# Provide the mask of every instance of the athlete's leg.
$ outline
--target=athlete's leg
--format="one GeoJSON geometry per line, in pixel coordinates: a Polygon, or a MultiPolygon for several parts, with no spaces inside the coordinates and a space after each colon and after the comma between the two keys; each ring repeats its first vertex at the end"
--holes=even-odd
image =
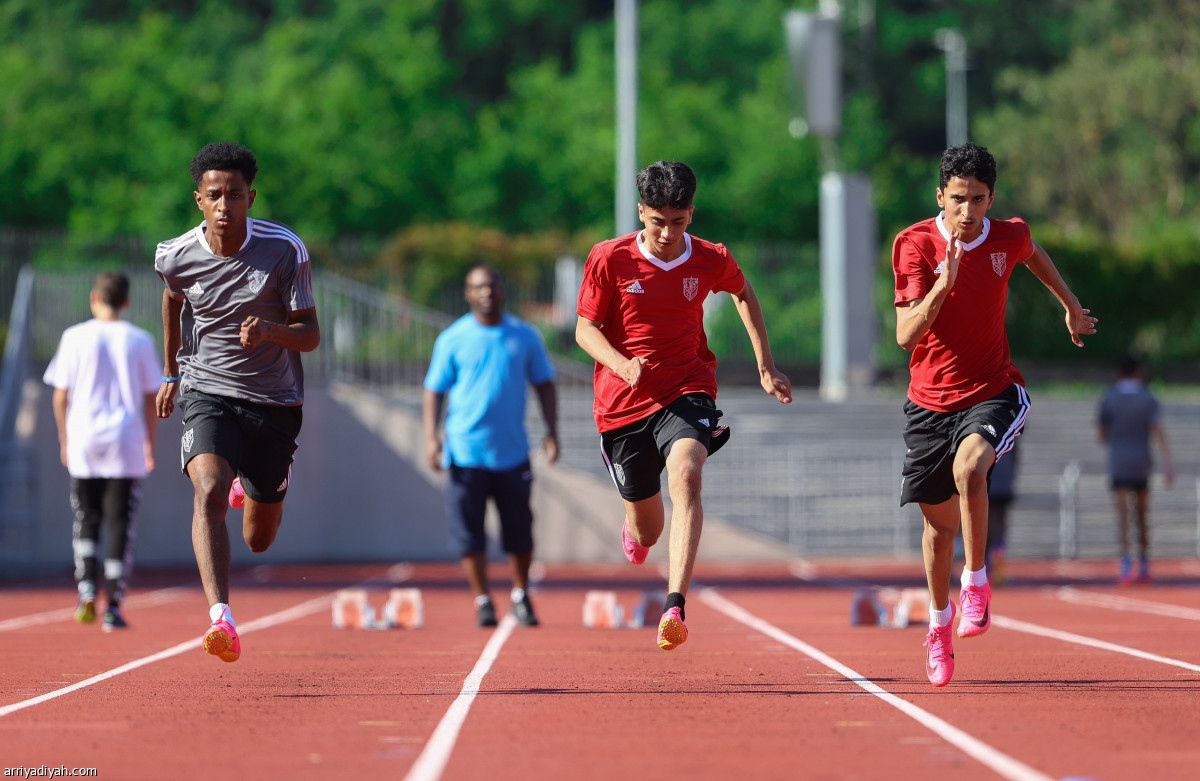
{"type": "Polygon", "coordinates": [[[1129,556],[1129,535],[1131,490],[1123,487],[1116,487],[1112,490],[1117,514],[1118,532],[1119,556],[1123,559],[1129,556]]]}
{"type": "Polygon", "coordinates": [[[960,523],[960,505],[957,496],[939,504],[920,504],[924,522],[922,545],[924,562],[931,602],[936,609],[943,610],[948,606],[954,555],[954,543],[960,523]]]}
{"type": "Polygon", "coordinates": [[[995,449],[979,434],[969,434],[959,445],[955,456],[953,468],[956,487],[958,491],[966,566],[971,572],[984,569],[988,528],[987,474],[995,461],[995,449]]]}
{"type": "Polygon", "coordinates": [[[213,453],[201,453],[192,458],[186,466],[194,488],[194,507],[192,529],[193,546],[205,594],[210,605],[229,602],[230,541],[226,523],[228,504],[227,497],[234,478],[233,470],[225,459],[213,453]]]}
{"type": "Polygon", "coordinates": [[[691,579],[703,525],[703,511],[701,499],[702,469],[708,455],[707,445],[693,439],[680,439],[672,444],[667,460],[668,485],[673,507],[669,551],[670,565],[668,590],[685,596],[691,579]]]}
{"type": "Polygon", "coordinates": [[[1140,559],[1146,559],[1149,554],[1148,511],[1148,505],[1149,491],[1148,487],[1138,488],[1134,493],[1136,505],[1136,517],[1138,540],[1138,551],[1140,559]]]}
{"type": "Polygon", "coordinates": [[[269,503],[256,501],[247,495],[244,506],[243,527],[243,539],[254,553],[264,553],[275,540],[283,516],[283,501],[269,503]]]}
{"type": "Polygon", "coordinates": [[[106,541],[106,553],[104,568],[109,607],[116,607],[123,601],[128,580],[132,572],[132,563],[134,547],[134,526],[133,519],[140,497],[140,481],[132,478],[114,478],[106,481],[104,500],[104,518],[106,541]]]}
{"type": "Polygon", "coordinates": [[[665,515],[661,492],[647,499],[636,501],[623,500],[626,514],[625,523],[631,536],[636,543],[645,547],[652,547],[660,538],[665,526],[665,515]]]}

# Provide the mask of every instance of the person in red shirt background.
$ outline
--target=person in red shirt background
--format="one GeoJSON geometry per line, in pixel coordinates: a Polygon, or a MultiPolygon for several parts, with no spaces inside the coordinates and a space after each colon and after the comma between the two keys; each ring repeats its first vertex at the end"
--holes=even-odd
{"type": "Polygon", "coordinates": [[[637,210],[645,229],[595,245],[588,257],[578,300],[576,341],[594,360],[594,416],[601,436],[602,454],[626,507],[622,536],[626,558],[639,565],[664,531],[665,521],[660,481],[665,468],[672,502],[668,589],[656,643],[669,651],[686,640],[684,605],[702,530],[701,474],[706,458],[722,446],[730,435],[716,406],[716,358],[707,346],[703,323],[703,303],[710,292],[729,291],[752,342],[762,388],[783,403],[791,403],[791,381],[774,366],[761,307],[751,285],[724,245],[708,242],[685,233],[694,213],[695,174],[685,163],[660,161],[640,171],[636,181],[641,199],[637,210]]]}
{"type": "Polygon", "coordinates": [[[926,673],[933,686],[945,686],[953,675],[954,657],[950,628],[955,611],[949,599],[956,535],[961,524],[966,559],[961,578],[959,638],[982,635],[990,625],[990,594],[985,563],[989,473],[994,463],[1011,449],[1022,429],[1030,403],[1022,377],[1011,361],[1004,321],[1008,283],[1016,264],[1024,264],[1053,294],[1065,310],[1065,323],[1073,343],[1082,348],[1082,335],[1095,334],[1097,321],[1066,285],[1048,254],[1032,238],[1028,226],[1021,219],[993,220],[985,217],[994,200],[997,163],[985,147],[970,143],[947,149],[942,156],[936,199],[942,213],[903,230],[893,244],[897,343],[912,354],[904,436],[907,448],[900,504],[918,502],[924,519],[923,556],[931,600],[926,673]]]}

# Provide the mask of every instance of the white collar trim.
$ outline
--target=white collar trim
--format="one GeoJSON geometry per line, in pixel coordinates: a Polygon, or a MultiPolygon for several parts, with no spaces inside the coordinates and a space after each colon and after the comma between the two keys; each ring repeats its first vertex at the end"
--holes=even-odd
{"type": "MultiPolygon", "coordinates": [[[[202,221],[195,229],[195,234],[200,245],[211,255],[216,258],[224,258],[215,253],[207,241],[205,228],[206,223],[202,221]]],[[[234,255],[239,253],[246,248],[254,234],[254,228],[255,220],[247,216],[247,232],[245,240],[234,255]]]]}
{"type": "Polygon", "coordinates": [[[690,259],[692,252],[692,239],[690,234],[684,233],[685,248],[684,252],[677,258],[671,261],[664,261],[654,256],[644,244],[643,235],[643,231],[638,231],[636,238],[637,246],[644,258],[662,270],[669,271],[683,264],[690,259]]]}
{"type": "MultiPolygon", "coordinates": [[[[990,232],[990,219],[985,217],[983,220],[983,228],[980,234],[975,240],[968,244],[962,244],[964,252],[972,250],[981,245],[987,238],[990,232]]],[[[951,236],[950,232],[946,229],[943,223],[943,219],[946,211],[942,210],[935,221],[942,236],[949,242],[951,236]]]]}

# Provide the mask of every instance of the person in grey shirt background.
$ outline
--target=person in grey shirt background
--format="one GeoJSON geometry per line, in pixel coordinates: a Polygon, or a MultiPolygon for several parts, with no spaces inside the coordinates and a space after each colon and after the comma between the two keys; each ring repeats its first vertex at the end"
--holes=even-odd
{"type": "Polygon", "coordinates": [[[244,507],[242,536],[253,552],[265,552],[276,538],[302,421],[303,372],[299,353],[315,350],[320,341],[307,249],[297,235],[282,223],[248,217],[257,192],[251,187],[258,170],[254,154],[238,144],[224,142],[206,145],[191,161],[190,171],[197,188],[193,195],[205,221],[179,237],[158,244],[154,267],[163,281],[164,372],[156,403],[159,418],[171,416],[177,399],[184,416],[180,465],[194,486],[192,541],[211,619],[202,649],[226,662],[235,662],[242,652],[229,602],[230,540],[225,518],[229,507],[244,507]]]}
{"type": "Polygon", "coordinates": [[[1166,485],[1172,484],[1174,472],[1166,434],[1161,424],[1159,401],[1145,385],[1140,360],[1127,354],[1119,360],[1118,379],[1105,393],[1099,407],[1099,439],[1108,445],[1108,470],[1118,517],[1120,566],[1119,579],[1122,586],[1135,581],[1129,542],[1129,529],[1131,512],[1136,523],[1138,536],[1139,565],[1136,582],[1149,583],[1149,545],[1148,512],[1149,478],[1153,464],[1151,438],[1156,442],[1162,458],[1166,485]]]}

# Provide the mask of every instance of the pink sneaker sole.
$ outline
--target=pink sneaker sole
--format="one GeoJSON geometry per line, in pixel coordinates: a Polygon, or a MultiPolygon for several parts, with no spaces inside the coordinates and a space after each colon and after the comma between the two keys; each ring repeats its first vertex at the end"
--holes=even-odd
{"type": "Polygon", "coordinates": [[[229,493],[228,501],[230,506],[235,509],[241,509],[244,505],[246,495],[240,482],[240,478],[235,477],[229,493]]]}
{"type": "Polygon", "coordinates": [[[680,607],[671,607],[661,617],[658,630],[657,643],[662,650],[672,650],[687,640],[688,632],[680,614],[680,607]]]}
{"type": "Polygon", "coordinates": [[[220,620],[213,623],[203,640],[202,646],[205,653],[216,656],[226,663],[236,662],[240,657],[240,640],[234,628],[227,622],[220,620]]]}

